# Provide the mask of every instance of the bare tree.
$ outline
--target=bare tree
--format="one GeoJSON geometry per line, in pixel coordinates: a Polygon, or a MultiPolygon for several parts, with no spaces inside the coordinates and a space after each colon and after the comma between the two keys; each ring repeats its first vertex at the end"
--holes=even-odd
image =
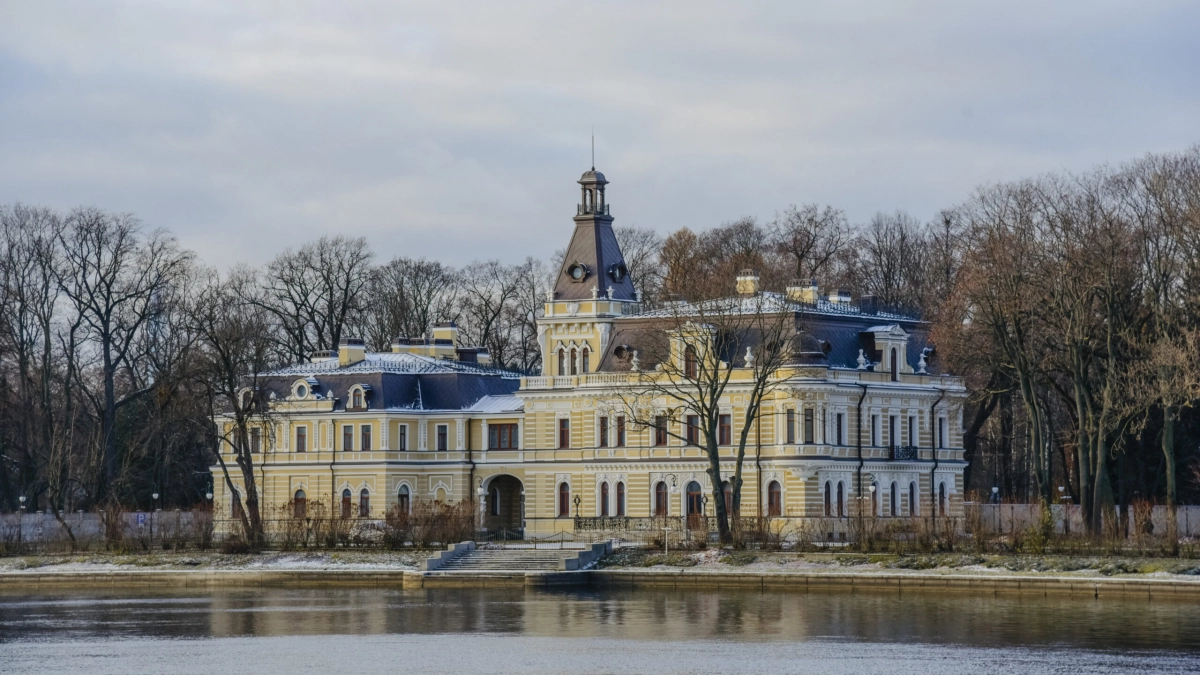
{"type": "Polygon", "coordinates": [[[661,291],[664,275],[663,267],[660,260],[664,239],[653,230],[630,226],[614,228],[614,233],[628,269],[630,278],[643,304],[647,306],[657,306],[657,301],[661,291]]]}
{"type": "Polygon", "coordinates": [[[537,318],[543,313],[543,302],[552,282],[552,271],[541,261],[528,256],[523,264],[516,267],[517,279],[517,287],[512,301],[509,305],[508,319],[517,335],[516,344],[516,354],[513,365],[528,373],[540,372],[542,351],[538,333],[537,318]]]}
{"type": "Polygon", "coordinates": [[[247,269],[233,271],[224,281],[214,271],[208,274],[199,293],[192,313],[195,330],[199,338],[199,383],[206,392],[208,420],[218,420],[213,427],[215,439],[213,452],[229,492],[241,507],[232,510],[239,515],[246,543],[256,549],[263,544],[263,527],[259,491],[254,470],[258,453],[266,454],[274,445],[274,425],[270,420],[270,402],[260,384],[260,375],[271,365],[273,345],[271,313],[257,303],[247,300],[248,286],[254,284],[254,275],[247,269]],[[232,447],[234,461],[244,488],[244,494],[235,487],[222,447],[232,447]],[[259,429],[259,439],[255,442],[253,429],[259,429]],[[228,424],[220,423],[221,419],[230,419],[228,424]]]}
{"type": "Polygon", "coordinates": [[[100,368],[101,391],[89,399],[100,424],[99,439],[102,470],[98,498],[108,496],[118,476],[117,412],[119,408],[147,392],[149,387],[119,389],[118,373],[125,368],[135,368],[134,361],[142,355],[135,352],[141,333],[155,316],[157,295],[179,275],[190,262],[191,255],[179,249],[173,237],[160,230],[143,236],[139,222],[133,216],[108,214],[95,209],[77,209],[70,214],[59,237],[64,262],[61,289],[81,321],[100,368]]]}
{"type": "MultiPolygon", "coordinates": [[[[764,401],[781,383],[780,370],[793,359],[793,341],[797,335],[798,315],[780,296],[759,293],[693,302],[676,301],[651,315],[632,356],[636,364],[627,385],[617,385],[608,396],[609,406],[622,410],[633,426],[652,430],[703,448],[707,457],[718,530],[723,545],[731,542],[736,532],[729,523],[740,511],[745,451],[764,401]],[[735,440],[723,437],[723,427],[732,436],[733,419],[723,420],[722,406],[728,406],[734,391],[745,400],[744,416],[735,440]],[[735,469],[729,479],[732,499],[730,509],[726,509],[721,464],[721,447],[735,445],[735,469]]],[[[703,294],[718,295],[715,290],[703,294]]]]}
{"type": "Polygon", "coordinates": [[[798,207],[793,205],[777,216],[768,228],[771,243],[788,259],[794,279],[803,280],[827,278],[838,256],[852,241],[853,233],[843,211],[829,206],[822,207],[816,204],[806,204],[798,207]]]}
{"type": "Polygon", "coordinates": [[[458,306],[460,279],[456,271],[440,262],[398,257],[372,270],[366,293],[368,299],[362,303],[365,325],[363,333],[374,349],[387,350],[393,338],[423,336],[434,323],[459,320],[461,312],[458,306]]]}
{"type": "Polygon", "coordinates": [[[511,316],[511,305],[517,296],[521,276],[513,269],[495,260],[481,262],[473,262],[462,270],[462,314],[465,324],[463,330],[471,344],[486,347],[494,363],[507,366],[512,360],[515,342],[513,328],[506,318],[511,316]]]}
{"type": "Polygon", "coordinates": [[[358,323],[371,271],[370,264],[373,256],[364,238],[349,238],[339,236],[322,238],[303,246],[297,251],[288,250],[276,257],[267,267],[262,285],[246,289],[247,297],[272,313],[282,334],[280,347],[293,362],[305,362],[315,349],[333,349],[337,347],[347,327],[358,323]]]}

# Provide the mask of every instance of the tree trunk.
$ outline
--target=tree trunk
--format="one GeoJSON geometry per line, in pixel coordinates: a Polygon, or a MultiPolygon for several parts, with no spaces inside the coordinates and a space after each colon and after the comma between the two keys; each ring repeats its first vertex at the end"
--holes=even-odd
{"type": "Polygon", "coordinates": [[[1164,423],[1162,437],[1162,449],[1164,458],[1166,481],[1167,531],[1168,544],[1172,555],[1177,555],[1179,550],[1177,522],[1176,487],[1176,466],[1174,448],[1174,430],[1177,412],[1173,406],[1168,405],[1164,407],[1164,423]]]}
{"type": "Polygon", "coordinates": [[[728,514],[725,507],[719,461],[719,448],[715,438],[710,437],[706,441],[710,467],[707,471],[710,478],[720,541],[723,547],[732,543],[728,514]]]}

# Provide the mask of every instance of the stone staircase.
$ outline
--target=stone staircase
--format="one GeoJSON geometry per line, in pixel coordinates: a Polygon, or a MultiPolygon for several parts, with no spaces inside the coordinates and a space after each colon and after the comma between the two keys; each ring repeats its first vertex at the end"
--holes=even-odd
{"type": "Polygon", "coordinates": [[[448,572],[466,571],[515,572],[558,571],[563,569],[563,560],[576,557],[581,551],[576,550],[542,549],[514,549],[510,548],[496,549],[477,548],[458,555],[442,564],[437,571],[448,572]]]}

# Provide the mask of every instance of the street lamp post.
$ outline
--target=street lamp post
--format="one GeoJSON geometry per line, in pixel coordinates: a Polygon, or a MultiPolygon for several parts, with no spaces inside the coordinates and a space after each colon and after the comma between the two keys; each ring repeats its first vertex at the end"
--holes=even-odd
{"type": "Polygon", "coordinates": [[[991,489],[992,495],[992,503],[995,507],[994,511],[995,515],[995,529],[997,533],[1000,533],[999,526],[999,506],[1000,502],[999,497],[999,486],[995,486],[991,489]]]}
{"type": "Polygon", "coordinates": [[[152,497],[154,501],[154,507],[150,515],[150,540],[153,541],[154,528],[155,514],[158,509],[157,505],[158,503],[159,493],[157,492],[152,493],[152,497]]]}
{"type": "Polygon", "coordinates": [[[25,495],[20,495],[19,498],[20,505],[19,522],[18,543],[20,546],[23,542],[23,517],[26,507],[25,505],[26,499],[25,495]]]}
{"type": "Polygon", "coordinates": [[[481,483],[477,489],[477,496],[479,504],[478,512],[479,523],[477,529],[482,532],[484,527],[486,512],[486,501],[485,499],[486,493],[481,483]]]}
{"type": "Polygon", "coordinates": [[[664,535],[664,556],[669,552],[669,534],[672,530],[668,527],[663,527],[664,535]]]}

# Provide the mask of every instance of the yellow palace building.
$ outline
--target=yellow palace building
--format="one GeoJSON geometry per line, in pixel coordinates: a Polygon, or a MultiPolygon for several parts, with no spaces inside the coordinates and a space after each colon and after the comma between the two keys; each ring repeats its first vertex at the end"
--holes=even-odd
{"type": "MultiPolygon", "coordinates": [[[[319,500],[343,515],[379,519],[391,508],[409,509],[420,500],[475,503],[481,529],[542,537],[565,531],[600,536],[661,526],[664,517],[686,528],[689,516],[713,516],[707,455],[692,439],[686,416],[662,415],[660,424],[639,426],[614,392],[635,390],[656,365],[638,362],[653,351],[641,344],[680,309],[643,311],[613,231],[604,175],[594,170],[583,173],[573,236],[538,325],[544,367],[542,376],[526,376],[490,366],[485,350],[461,345],[454,324],[434,326],[431,338],[396,339],[388,353],[367,353],[361,340],[345,339],[336,352],[317,353],[310,361],[264,374],[259,381],[270,402],[270,433],[252,432],[261,500],[268,518],[307,501],[319,500]]],[[[781,294],[762,293],[750,274],[738,279],[738,293],[758,297],[757,309],[792,316],[813,348],[779,371],[754,425],[747,450],[740,516],[770,518],[778,532],[805,519],[839,520],[868,509],[880,518],[962,514],[962,406],[966,392],[960,377],[930,374],[932,354],[922,322],[853,302],[841,291],[822,296],[814,284],[798,285],[781,294]]],[[[723,477],[731,473],[751,384],[744,356],[727,360],[734,372],[720,402],[719,437],[723,477]]],[[[216,501],[227,508],[233,502],[219,466],[213,466],[216,501]]],[[[679,402],[659,399],[650,403],[671,411],[679,402]]]]}

